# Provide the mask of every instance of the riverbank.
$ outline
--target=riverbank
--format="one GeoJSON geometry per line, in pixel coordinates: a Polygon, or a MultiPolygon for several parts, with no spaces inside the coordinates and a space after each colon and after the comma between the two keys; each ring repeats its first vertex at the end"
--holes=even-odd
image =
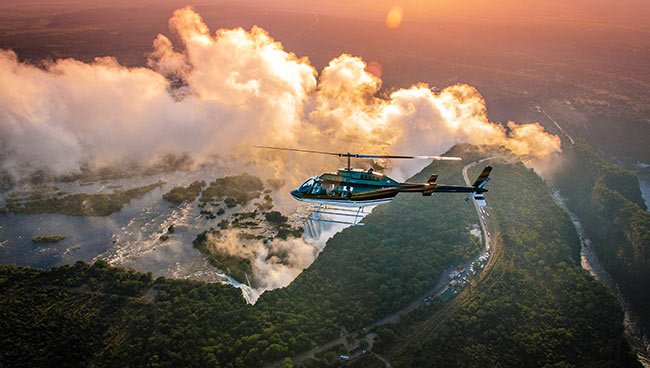
{"type": "Polygon", "coordinates": [[[581,243],[581,250],[580,252],[582,268],[588,271],[594,278],[613,291],[617,297],[624,312],[624,322],[626,338],[635,351],[639,360],[646,368],[650,368],[650,340],[638,322],[639,319],[622,292],[609,273],[602,266],[594,249],[591,241],[585,232],[583,227],[578,217],[567,208],[565,200],[561,195],[559,190],[553,190],[553,200],[568,213],[572,220],[580,237],[581,243]]]}

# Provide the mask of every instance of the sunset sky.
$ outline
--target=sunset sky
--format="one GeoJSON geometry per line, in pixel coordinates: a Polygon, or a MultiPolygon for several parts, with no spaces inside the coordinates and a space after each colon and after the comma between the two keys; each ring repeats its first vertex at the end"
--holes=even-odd
{"type": "MultiPolygon", "coordinates": [[[[386,127],[412,127],[376,116],[392,111],[385,106],[397,104],[400,96],[417,91],[423,85],[434,88],[429,101],[439,98],[434,93],[459,82],[474,89],[487,108],[480,119],[503,124],[540,122],[551,134],[559,133],[550,121],[546,121],[530,107],[541,102],[558,109],[558,114],[574,114],[571,103],[594,105],[606,103],[622,107],[631,118],[631,130],[613,129],[609,122],[591,126],[592,131],[585,131],[584,117],[573,116],[567,123],[571,131],[596,137],[620,136],[639,129],[635,111],[643,111],[650,95],[650,72],[646,66],[650,53],[649,3],[640,0],[614,1],[477,1],[307,1],[141,1],[60,1],[1,2],[0,6],[0,49],[14,51],[18,62],[64,70],[92,71],[96,67],[69,61],[50,64],[59,59],[71,58],[83,63],[93,63],[101,57],[103,68],[151,67],[158,75],[131,69],[124,83],[139,90],[154,91],[155,98],[165,99],[165,83],[160,77],[180,77],[203,102],[216,102],[239,108],[266,95],[260,114],[250,126],[251,134],[258,132],[262,123],[278,122],[277,127],[285,127],[280,116],[290,116],[295,128],[319,114],[321,132],[329,140],[348,141],[363,131],[370,132],[373,140],[397,144],[398,138],[387,138],[386,127]],[[255,43],[234,53],[232,48],[224,47],[230,34],[242,38],[249,33],[257,35],[268,33],[266,44],[277,40],[278,55],[295,54],[298,64],[265,63],[273,70],[256,76],[255,62],[264,61],[266,56],[255,56],[255,43]],[[346,79],[366,92],[352,91],[351,96],[375,94],[376,100],[333,105],[325,99],[329,77],[327,70],[357,70],[346,79]],[[200,21],[193,22],[198,39],[169,24],[173,12],[189,3],[200,21]],[[251,94],[219,88],[232,72],[251,80],[240,82],[251,94]],[[137,75],[151,82],[147,86],[130,78],[137,75]],[[174,57],[161,61],[161,49],[174,57]],[[283,95],[284,102],[265,104],[283,95]],[[242,26],[243,32],[227,32],[242,26]],[[357,59],[362,70],[353,68],[357,59]]],[[[187,102],[168,106],[189,110],[175,113],[193,117],[198,138],[211,137],[215,132],[200,124],[211,113],[212,104],[199,108],[187,102]]],[[[43,88],[38,92],[59,97],[63,86],[72,88],[74,79],[102,93],[105,89],[93,87],[94,76],[82,82],[78,76],[50,91],[43,88]]],[[[115,118],[118,125],[131,120],[130,114],[159,111],[157,105],[145,100],[140,107],[115,118]]],[[[84,121],[106,122],[106,117],[83,116],[71,126],[84,121]]],[[[158,115],[143,115],[138,119],[153,123],[158,115]]],[[[76,141],[78,133],[70,133],[62,142],[76,141]]],[[[119,133],[108,147],[125,141],[119,133]]],[[[278,128],[275,137],[280,138],[289,130],[278,128]]],[[[441,138],[440,150],[453,143],[441,138]]],[[[466,130],[462,139],[473,137],[473,130],[466,130]]],[[[146,131],[154,128],[144,123],[139,127],[146,131]]],[[[602,146],[618,146],[604,139],[602,146]]],[[[644,135],[632,134],[630,139],[638,139],[644,135]]],[[[125,87],[122,97],[133,91],[125,87]]],[[[107,147],[101,155],[113,154],[107,147]]],[[[190,147],[204,153],[200,145],[190,147]]],[[[38,78],[52,78],[47,73],[38,78]]],[[[396,145],[402,151],[409,147],[396,145]]]]}

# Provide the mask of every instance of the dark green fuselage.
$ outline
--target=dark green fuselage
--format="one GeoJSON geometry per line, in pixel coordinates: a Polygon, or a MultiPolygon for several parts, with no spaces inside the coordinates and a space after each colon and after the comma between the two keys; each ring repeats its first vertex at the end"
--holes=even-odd
{"type": "Polygon", "coordinates": [[[324,204],[359,207],[373,205],[390,201],[400,192],[419,192],[425,195],[430,195],[434,192],[449,192],[470,193],[474,192],[481,193],[488,190],[469,186],[439,185],[435,183],[435,179],[427,183],[400,183],[380,173],[355,169],[339,169],[337,173],[327,173],[308,179],[297,189],[290,192],[296,200],[324,204]]]}

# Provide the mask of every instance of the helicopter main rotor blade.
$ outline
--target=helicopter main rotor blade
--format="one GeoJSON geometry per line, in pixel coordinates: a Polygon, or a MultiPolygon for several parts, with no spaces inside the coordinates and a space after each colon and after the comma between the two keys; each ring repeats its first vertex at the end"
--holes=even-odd
{"type": "Polygon", "coordinates": [[[352,157],[367,158],[373,158],[396,159],[421,159],[444,160],[463,160],[459,157],[437,156],[427,156],[417,155],[413,156],[409,155],[355,155],[352,157]]]}
{"type": "Polygon", "coordinates": [[[257,148],[270,149],[281,150],[299,152],[313,153],[330,155],[339,156],[346,156],[346,154],[330,152],[319,151],[302,149],[288,148],[275,147],[267,146],[254,145],[253,147],[257,148]]]}
{"type": "Polygon", "coordinates": [[[443,160],[463,160],[459,157],[437,156],[439,155],[432,156],[412,155],[368,155],[349,153],[341,153],[310,150],[305,149],[287,148],[254,145],[255,148],[272,149],[298,152],[313,153],[330,155],[342,157],[367,158],[397,159],[420,159],[443,160]]]}

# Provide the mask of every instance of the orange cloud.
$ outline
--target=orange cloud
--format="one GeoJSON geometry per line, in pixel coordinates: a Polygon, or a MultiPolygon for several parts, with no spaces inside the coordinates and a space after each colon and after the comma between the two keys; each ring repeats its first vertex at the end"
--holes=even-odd
{"type": "MultiPolygon", "coordinates": [[[[0,80],[5,88],[0,90],[0,156],[4,157],[3,168],[13,171],[44,169],[60,174],[78,170],[81,165],[96,165],[125,160],[147,163],[165,153],[188,152],[198,161],[232,153],[258,163],[260,174],[278,172],[300,178],[313,167],[313,157],[278,155],[251,149],[252,144],[277,145],[327,150],[340,150],[380,153],[436,154],[444,152],[457,142],[505,145],[516,153],[545,157],[560,149],[560,139],[545,132],[539,124],[519,125],[511,122],[507,127],[488,121],[484,99],[475,89],[466,85],[453,85],[436,94],[424,83],[398,90],[386,97],[377,96],[382,81],[361,58],[344,54],[332,60],[319,74],[307,60],[287,51],[262,28],[242,29],[221,29],[212,34],[195,11],[187,6],[175,12],[169,23],[172,31],[179,35],[182,46],[179,52],[167,37],[160,35],[154,41],[148,68],[130,68],[119,65],[115,59],[105,57],[89,64],[70,59],[54,61],[42,69],[19,62],[13,52],[0,50],[0,80]]],[[[337,165],[335,159],[322,158],[322,167],[337,165]]]]}

